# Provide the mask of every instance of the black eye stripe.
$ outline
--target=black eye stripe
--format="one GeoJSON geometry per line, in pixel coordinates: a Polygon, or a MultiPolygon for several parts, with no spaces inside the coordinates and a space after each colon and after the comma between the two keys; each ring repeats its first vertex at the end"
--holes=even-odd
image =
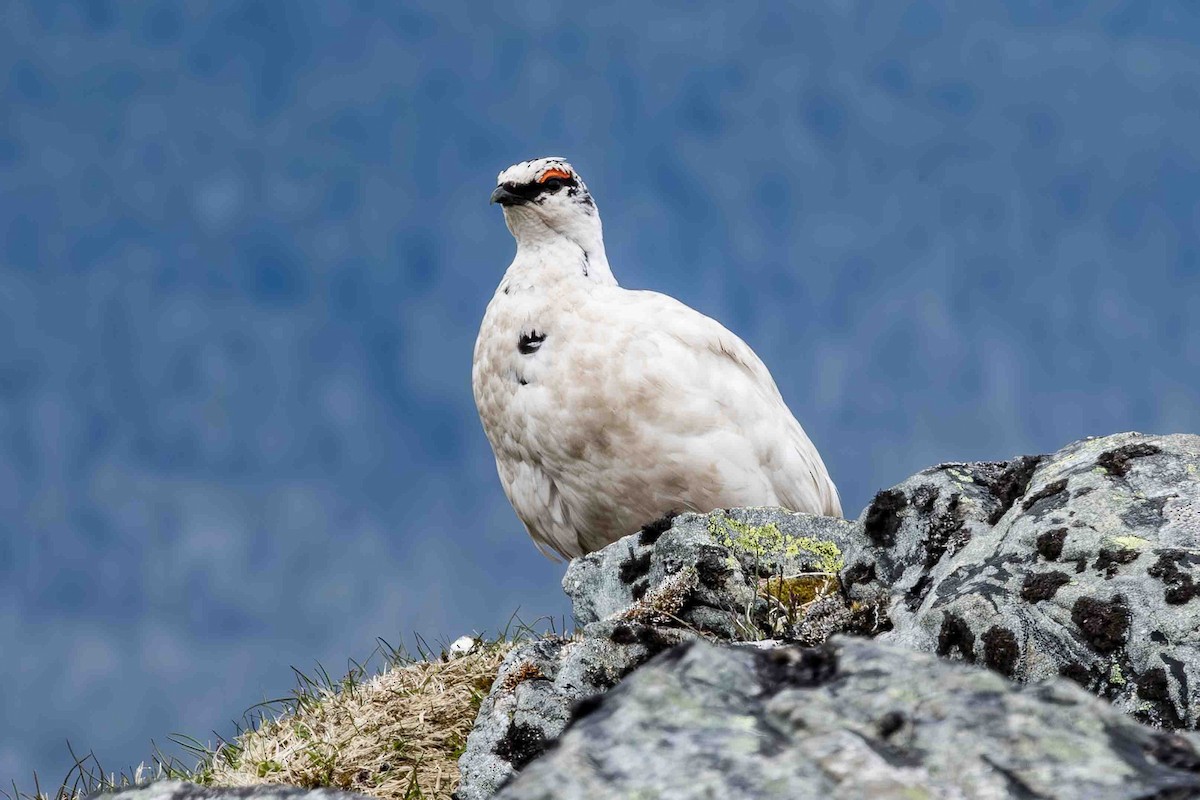
{"type": "Polygon", "coordinates": [[[526,355],[530,355],[536,352],[540,348],[546,337],[546,334],[534,331],[530,333],[522,333],[519,338],[518,343],[518,349],[521,354],[526,355]]]}
{"type": "Polygon", "coordinates": [[[575,187],[579,185],[574,178],[566,179],[555,177],[541,183],[535,182],[520,184],[509,182],[502,186],[511,193],[529,201],[564,186],[569,187],[575,187]]]}

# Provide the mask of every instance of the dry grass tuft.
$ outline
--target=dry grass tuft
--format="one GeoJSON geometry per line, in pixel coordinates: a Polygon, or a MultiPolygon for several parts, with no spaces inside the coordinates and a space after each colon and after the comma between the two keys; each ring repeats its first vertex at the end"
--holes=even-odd
{"type": "Polygon", "coordinates": [[[397,665],[363,682],[343,681],[341,685],[309,689],[282,714],[218,748],[211,758],[211,786],[243,786],[265,784],[288,784],[306,787],[333,787],[389,799],[448,798],[458,783],[457,759],[461,755],[478,710],[511,643],[480,643],[473,652],[448,660],[425,660],[397,665]]]}
{"type": "MultiPolygon", "coordinates": [[[[167,738],[195,761],[191,766],[153,745],[152,763],[116,773],[105,770],[92,751],[80,756],[70,750],[75,763],[57,788],[44,789],[35,773],[32,791],[0,787],[0,800],[77,800],[93,793],[112,791],[163,779],[190,781],[204,786],[229,787],[275,784],[338,788],[386,799],[419,800],[449,798],[459,783],[457,764],[484,697],[488,694],[502,661],[515,645],[545,636],[558,636],[554,618],[540,618],[530,625],[515,616],[496,639],[462,637],[451,646],[435,649],[417,635],[418,655],[414,657],[381,639],[374,653],[362,664],[351,660],[348,675],[336,681],[318,664],[314,678],[293,668],[299,684],[290,698],[268,701],[249,708],[232,741],[218,735],[216,746],[178,733],[167,738]],[[367,666],[378,657],[382,659],[381,672],[367,666]]],[[[524,680],[542,677],[533,664],[520,672],[524,680]]]]}

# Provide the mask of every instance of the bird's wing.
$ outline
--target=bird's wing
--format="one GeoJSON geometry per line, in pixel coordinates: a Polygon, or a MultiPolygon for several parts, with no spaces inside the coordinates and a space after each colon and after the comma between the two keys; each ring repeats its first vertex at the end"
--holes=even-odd
{"type": "Polygon", "coordinates": [[[635,331],[624,345],[627,353],[643,356],[624,358],[629,383],[657,383],[669,391],[656,393],[666,403],[661,409],[661,423],[719,426],[742,436],[780,505],[797,511],[842,516],[837,491],[816,449],[786,405],[767,367],[746,343],[715,320],[666,295],[646,291],[624,292],[624,313],[646,323],[629,328],[635,331]],[[683,410],[685,406],[694,412],[689,415],[683,410]]]}
{"type": "Polygon", "coordinates": [[[541,553],[552,560],[570,559],[582,554],[577,532],[571,523],[569,510],[554,479],[540,465],[526,461],[497,460],[497,465],[503,487],[514,509],[541,553]]]}

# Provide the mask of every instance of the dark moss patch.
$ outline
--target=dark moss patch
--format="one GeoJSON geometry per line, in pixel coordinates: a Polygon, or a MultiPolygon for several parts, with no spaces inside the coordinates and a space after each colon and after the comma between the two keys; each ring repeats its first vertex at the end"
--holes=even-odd
{"type": "Polygon", "coordinates": [[[901,524],[899,513],[908,506],[908,499],[902,491],[895,489],[878,492],[867,511],[864,523],[864,532],[872,543],[881,547],[890,547],[895,545],[895,535],[901,524]]]}
{"type": "Polygon", "coordinates": [[[1025,498],[1022,504],[1023,511],[1031,511],[1040,503],[1039,513],[1043,513],[1053,507],[1059,507],[1065,503],[1066,497],[1059,497],[1067,487],[1067,479],[1063,478],[1049,483],[1041,489],[1025,498]]]}
{"type": "Polygon", "coordinates": [[[1066,574],[1060,571],[1055,570],[1050,572],[1028,574],[1024,581],[1021,592],[1022,599],[1034,603],[1052,599],[1060,588],[1070,582],[1071,578],[1066,574]]]}
{"type": "Polygon", "coordinates": [[[920,485],[913,493],[912,502],[912,506],[922,513],[927,515],[932,512],[934,504],[940,495],[940,491],[936,486],[928,485],[920,485]]]}
{"type": "Polygon", "coordinates": [[[1129,471],[1129,462],[1134,459],[1147,457],[1159,454],[1163,451],[1155,445],[1147,443],[1134,443],[1105,452],[1098,457],[1097,464],[1106,470],[1109,475],[1116,477],[1125,477],[1129,471]]]}
{"type": "Polygon", "coordinates": [[[886,713],[880,718],[877,724],[877,729],[880,737],[884,739],[888,739],[902,728],[906,720],[905,715],[899,711],[894,710],[886,713]]]}
{"type": "Polygon", "coordinates": [[[638,541],[640,545],[647,546],[655,544],[662,534],[671,528],[674,520],[681,513],[676,510],[672,510],[656,520],[643,527],[640,532],[638,541]]]}
{"type": "Polygon", "coordinates": [[[997,505],[989,516],[988,523],[994,526],[1027,490],[1033,474],[1043,456],[1022,456],[1007,463],[999,476],[986,484],[997,505]]]}
{"type": "Polygon", "coordinates": [[[1014,676],[1020,656],[1020,649],[1015,634],[1010,630],[994,625],[983,634],[982,639],[984,650],[984,663],[990,668],[1009,678],[1014,676]]]}
{"type": "Polygon", "coordinates": [[[890,603],[890,597],[887,592],[882,591],[873,599],[866,602],[857,602],[851,605],[850,623],[844,630],[848,634],[866,637],[872,637],[880,633],[894,629],[888,610],[890,603]]]}
{"type": "Polygon", "coordinates": [[[706,552],[696,561],[697,576],[701,585],[711,590],[720,591],[731,573],[731,569],[725,564],[724,557],[725,550],[715,550],[708,551],[706,547],[706,552]]]}
{"type": "Polygon", "coordinates": [[[854,585],[872,582],[876,579],[876,568],[874,562],[859,562],[843,571],[841,580],[843,587],[848,588],[854,585]]]}
{"type": "Polygon", "coordinates": [[[1067,528],[1055,528],[1038,536],[1036,543],[1036,549],[1043,558],[1049,561],[1055,561],[1061,556],[1067,533],[1067,528]]]}
{"type": "Polygon", "coordinates": [[[620,623],[614,627],[609,637],[611,641],[619,645],[641,645],[647,648],[650,655],[654,655],[678,643],[678,640],[664,634],[654,626],[637,623],[620,623]]]}
{"type": "Polygon", "coordinates": [[[524,723],[512,722],[509,726],[505,734],[497,744],[495,751],[497,755],[512,765],[515,769],[519,770],[545,751],[547,742],[544,732],[537,727],[524,723]]]}
{"type": "Polygon", "coordinates": [[[1120,566],[1128,564],[1137,559],[1140,554],[1138,550],[1125,548],[1114,549],[1106,548],[1101,548],[1094,566],[1095,569],[1103,571],[1106,578],[1110,579],[1116,575],[1120,566]]]}
{"type": "Polygon", "coordinates": [[[938,636],[937,655],[945,657],[957,650],[965,661],[973,663],[975,661],[974,646],[975,637],[966,621],[956,614],[947,613],[943,615],[943,620],[938,636]]]}
{"type": "Polygon", "coordinates": [[[755,651],[755,666],[759,681],[767,694],[774,694],[784,689],[816,687],[829,681],[837,674],[838,662],[836,651],[828,645],[809,649],[782,649],[767,651],[755,651]]]}
{"type": "Polygon", "coordinates": [[[1094,679],[1092,672],[1082,664],[1077,662],[1072,662],[1061,667],[1059,671],[1060,676],[1068,679],[1089,690],[1094,679]]]}
{"type": "Polygon", "coordinates": [[[1124,646],[1130,622],[1130,614],[1122,598],[1117,597],[1107,602],[1089,597],[1080,597],[1072,607],[1072,620],[1095,650],[1101,653],[1113,652],[1124,646]]]}
{"type": "Polygon", "coordinates": [[[1151,668],[1137,678],[1137,697],[1144,701],[1134,712],[1135,718],[1144,723],[1158,728],[1175,729],[1188,727],[1186,722],[1179,714],[1171,697],[1166,671],[1161,668],[1151,668]]]}
{"type": "Polygon", "coordinates": [[[1137,695],[1141,699],[1153,701],[1159,701],[1169,699],[1169,686],[1165,669],[1161,667],[1154,667],[1143,673],[1138,680],[1137,695]]]}
{"type": "Polygon", "coordinates": [[[620,624],[612,628],[612,633],[608,634],[608,638],[614,644],[637,644],[637,633],[629,622],[620,622],[620,624]]]}
{"type": "Polygon", "coordinates": [[[1147,569],[1147,574],[1160,580],[1165,586],[1164,599],[1168,604],[1177,605],[1185,604],[1198,595],[1200,590],[1196,585],[1193,576],[1179,567],[1188,560],[1186,552],[1178,550],[1161,550],[1157,562],[1147,569]]]}
{"type": "Polygon", "coordinates": [[[640,554],[631,553],[629,557],[620,564],[618,571],[618,576],[622,583],[631,584],[649,573],[651,566],[651,553],[647,550],[640,554]]]}

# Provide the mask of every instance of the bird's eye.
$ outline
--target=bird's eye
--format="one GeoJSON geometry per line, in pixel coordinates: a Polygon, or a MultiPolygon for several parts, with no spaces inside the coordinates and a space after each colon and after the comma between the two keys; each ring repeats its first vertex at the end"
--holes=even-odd
{"type": "Polygon", "coordinates": [[[541,180],[541,184],[546,187],[552,189],[556,189],[564,185],[565,183],[564,179],[556,177],[541,180]]]}

